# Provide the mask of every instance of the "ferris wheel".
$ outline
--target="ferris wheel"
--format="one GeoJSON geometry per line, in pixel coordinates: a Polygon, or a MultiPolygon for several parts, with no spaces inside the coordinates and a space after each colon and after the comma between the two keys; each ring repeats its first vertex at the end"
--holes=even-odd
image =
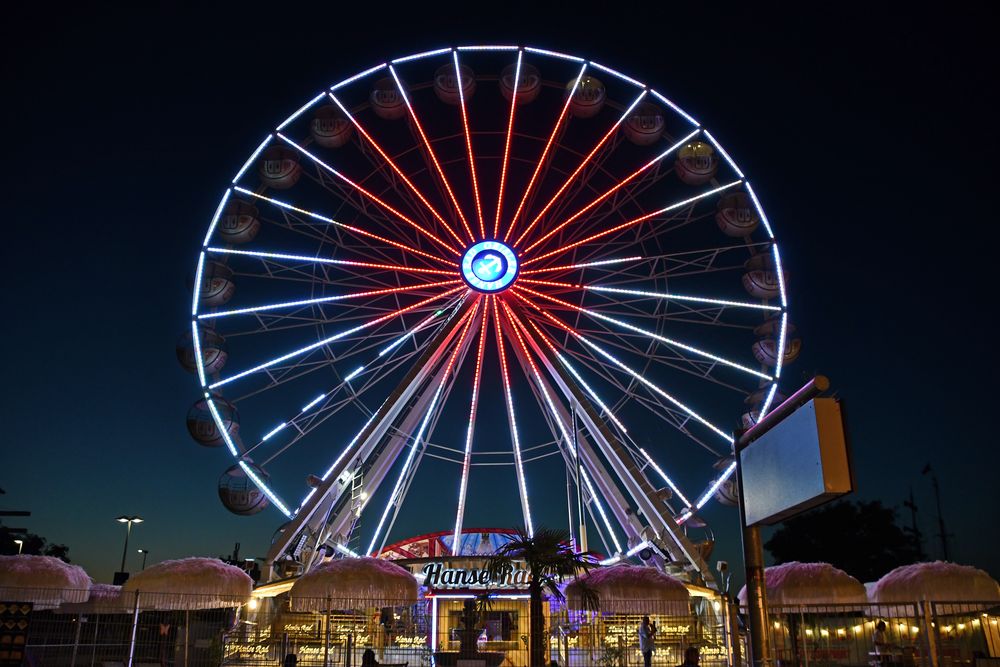
{"type": "Polygon", "coordinates": [[[320,92],[267,134],[226,187],[198,252],[189,331],[178,344],[178,358],[199,380],[202,395],[188,414],[188,428],[197,443],[225,450],[232,459],[218,486],[223,504],[238,515],[273,507],[286,517],[268,556],[269,565],[306,568],[331,555],[380,554],[406,502],[427,494],[450,498],[453,553],[459,554],[473,504],[507,501],[526,532],[562,520],[579,547],[602,549],[612,561],[637,555],[712,577],[685,527],[712,498],[731,502],[733,429],[751,424],[776,404],[782,368],[797,357],[800,344],[788,319],[785,277],[773,231],[749,180],[709,131],[665,96],[619,71],[576,56],[521,46],[461,46],[406,56],[372,67],[320,92]],[[552,503],[555,480],[553,466],[565,473],[566,503],[552,503]]]}

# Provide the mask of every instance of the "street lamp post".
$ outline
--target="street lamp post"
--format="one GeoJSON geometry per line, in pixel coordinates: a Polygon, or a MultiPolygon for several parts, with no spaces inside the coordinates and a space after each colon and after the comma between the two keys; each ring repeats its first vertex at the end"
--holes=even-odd
{"type": "Polygon", "coordinates": [[[19,539],[14,539],[14,543],[18,545],[18,555],[21,555],[23,550],[23,540],[19,539]]]}
{"type": "Polygon", "coordinates": [[[137,551],[143,555],[141,568],[144,572],[147,557],[150,553],[148,549],[139,548],[137,551]]]}
{"type": "Polygon", "coordinates": [[[119,523],[123,523],[127,525],[127,529],[121,563],[120,572],[124,573],[129,539],[132,525],[134,523],[141,523],[145,520],[138,516],[123,516],[116,517],[116,519],[119,523]]]}

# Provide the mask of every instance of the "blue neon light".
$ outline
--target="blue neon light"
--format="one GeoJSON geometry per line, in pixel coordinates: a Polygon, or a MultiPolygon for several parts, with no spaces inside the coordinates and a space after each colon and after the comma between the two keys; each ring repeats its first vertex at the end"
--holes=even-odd
{"type": "Polygon", "coordinates": [[[512,284],[517,276],[519,268],[517,258],[513,251],[505,244],[495,241],[484,241],[471,246],[464,255],[462,261],[462,277],[471,288],[477,291],[487,293],[496,293],[504,290],[512,284]]]}

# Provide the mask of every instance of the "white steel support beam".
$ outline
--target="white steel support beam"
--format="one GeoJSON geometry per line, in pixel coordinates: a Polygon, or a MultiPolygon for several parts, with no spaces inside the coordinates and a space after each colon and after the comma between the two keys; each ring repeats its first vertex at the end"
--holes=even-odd
{"type": "Polygon", "coordinates": [[[354,463],[362,452],[369,451],[387,433],[392,424],[445,355],[449,343],[458,332],[459,326],[476,300],[466,298],[428,345],[425,351],[375,414],[350,447],[342,452],[328,473],[325,480],[303,505],[272,544],[266,558],[266,565],[269,570],[310,523],[320,508],[334,491],[343,472],[354,463]]]}
{"type": "Polygon", "coordinates": [[[646,520],[658,539],[658,545],[666,550],[673,560],[686,563],[707,583],[714,583],[714,577],[699,551],[678,526],[669,513],[664,512],[665,505],[657,498],[655,489],[615,435],[599,415],[584,392],[561,365],[553,363],[543,352],[532,336],[530,344],[567,400],[580,406],[579,417],[600,447],[613,472],[646,520]]]}
{"type": "MultiPolygon", "coordinates": [[[[398,427],[390,437],[386,446],[378,453],[365,474],[365,489],[369,500],[373,497],[410,441],[413,433],[417,430],[429,407],[437,387],[441,383],[447,366],[443,364],[426,385],[421,395],[409,410],[398,427]]],[[[351,522],[351,508],[345,505],[324,528],[324,539],[343,534],[351,522]]],[[[464,358],[473,337],[468,335],[465,344],[466,350],[459,351],[459,359],[464,358]]],[[[366,464],[375,447],[365,455],[366,464]]],[[[444,395],[439,401],[439,408],[444,405],[444,395]]],[[[452,374],[457,376],[458,364],[452,374]]],[[[474,321],[472,328],[476,326],[474,321]]]]}

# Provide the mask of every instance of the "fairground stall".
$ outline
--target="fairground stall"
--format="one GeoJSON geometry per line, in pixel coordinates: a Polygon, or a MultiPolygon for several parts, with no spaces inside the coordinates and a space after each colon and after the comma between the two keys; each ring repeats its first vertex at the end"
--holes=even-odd
{"type": "MultiPolygon", "coordinates": [[[[433,659],[435,665],[450,667],[462,660],[479,660],[491,667],[502,664],[518,667],[528,664],[531,617],[528,589],[529,573],[523,563],[514,562],[511,572],[496,578],[487,569],[487,559],[511,537],[510,531],[498,529],[469,529],[463,532],[458,556],[451,555],[451,531],[419,536],[387,546],[381,559],[346,557],[329,560],[302,576],[259,586],[248,609],[246,631],[232,642],[228,654],[232,664],[251,664],[250,659],[272,662],[293,653],[300,664],[360,665],[369,651],[378,662],[424,664],[433,659]]],[[[728,662],[722,601],[711,589],[684,583],[653,568],[610,564],[596,567],[584,580],[598,592],[601,609],[591,612],[581,607],[579,593],[568,578],[562,599],[547,594],[542,604],[546,664],[555,659],[560,665],[638,664],[638,628],[643,614],[650,614],[659,629],[654,656],[656,664],[674,664],[687,646],[699,646],[707,664],[728,662]]]]}
{"type": "MultiPolygon", "coordinates": [[[[937,667],[972,666],[978,660],[1000,657],[1000,633],[997,616],[1000,611],[1000,587],[985,572],[971,567],[939,562],[902,566],[867,586],[827,563],[787,563],[764,570],[770,623],[769,634],[772,653],[778,664],[802,667],[846,666],[857,667],[937,667]]],[[[740,602],[745,604],[745,590],[740,593],[740,602]]]]}

